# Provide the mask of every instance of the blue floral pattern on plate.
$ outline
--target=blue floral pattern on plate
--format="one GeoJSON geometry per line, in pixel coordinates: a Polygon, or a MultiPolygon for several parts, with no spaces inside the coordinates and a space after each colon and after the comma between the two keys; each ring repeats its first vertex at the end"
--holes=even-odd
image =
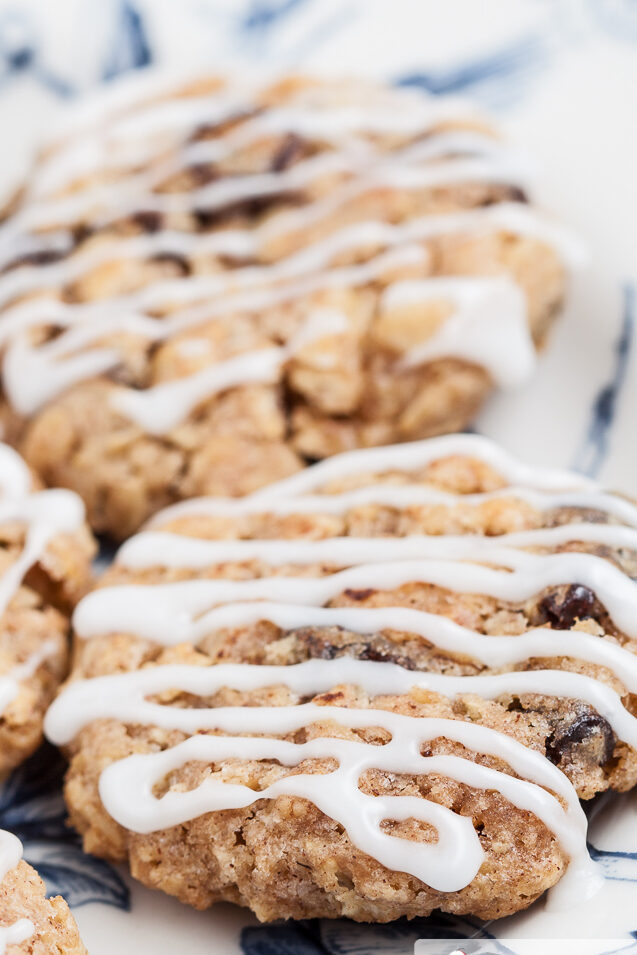
{"type": "Polygon", "coordinates": [[[0,12],[0,89],[8,82],[26,74],[33,76],[36,80],[57,96],[68,97],[72,95],[73,88],[66,79],[49,70],[40,59],[41,41],[36,24],[28,12],[18,7],[12,7],[0,12]]]}
{"type": "Polygon", "coordinates": [[[45,745],[0,787],[0,829],[8,829],[23,841],[25,859],[34,865],[45,882],[49,895],[63,895],[71,906],[80,906],[92,902],[99,902],[126,910],[130,908],[129,890],[118,872],[105,862],[86,855],[81,849],[79,836],[68,826],[61,790],[65,764],[61,756],[52,747],[45,745]]]}
{"type": "MultiPolygon", "coordinates": [[[[484,938],[494,940],[493,936],[476,920],[439,914],[431,917],[411,920],[404,919],[384,925],[364,925],[343,921],[310,920],[289,925],[252,927],[244,929],[241,936],[242,951],[247,955],[369,955],[377,948],[385,955],[411,955],[416,940],[425,938],[448,939],[484,938]]],[[[509,949],[496,942],[491,942],[492,955],[509,955],[509,949]]]]}

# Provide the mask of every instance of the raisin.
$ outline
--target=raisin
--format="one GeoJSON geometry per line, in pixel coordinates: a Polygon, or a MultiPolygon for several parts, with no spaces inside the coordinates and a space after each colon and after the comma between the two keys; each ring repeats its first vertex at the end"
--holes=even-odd
{"type": "Polygon", "coordinates": [[[198,126],[188,140],[193,142],[208,138],[213,135],[221,135],[239,122],[253,117],[259,114],[262,109],[256,108],[242,110],[217,122],[203,123],[198,126]]]}
{"type": "Polygon", "coordinates": [[[357,659],[379,662],[388,662],[397,664],[406,669],[415,669],[413,661],[399,651],[397,647],[391,644],[379,645],[377,641],[376,644],[372,643],[364,644],[357,647],[355,655],[357,659]]]}
{"type": "Polygon", "coordinates": [[[496,195],[492,194],[488,195],[480,204],[484,207],[496,205],[504,201],[509,201],[523,203],[529,203],[528,195],[520,188],[511,186],[504,189],[504,195],[500,194],[496,195]]]}
{"type": "Polygon", "coordinates": [[[95,228],[86,223],[78,223],[73,227],[72,232],[73,244],[76,246],[80,245],[93,235],[95,231],[95,228]]]}
{"type": "Polygon", "coordinates": [[[298,135],[291,133],[284,140],[271,161],[270,170],[273,172],[280,172],[288,168],[294,161],[302,156],[304,152],[304,142],[298,135]]]}
{"type": "Polygon", "coordinates": [[[295,205],[300,203],[304,200],[300,194],[292,192],[280,192],[259,196],[255,196],[235,201],[219,208],[213,209],[202,208],[194,210],[193,214],[198,225],[202,229],[211,228],[237,216],[243,216],[254,219],[277,205],[295,205]]]}
{"type": "Polygon", "coordinates": [[[206,163],[197,163],[187,167],[186,171],[194,185],[199,186],[204,186],[218,179],[218,174],[214,167],[206,163]]]}
{"type": "Polygon", "coordinates": [[[304,647],[308,658],[315,659],[333,660],[337,655],[339,648],[336,643],[326,639],[323,631],[310,628],[304,628],[295,632],[294,635],[299,644],[304,647]]]}
{"type": "Polygon", "coordinates": [[[590,712],[580,716],[564,728],[555,730],[547,740],[546,745],[546,753],[551,762],[558,763],[566,757],[573,756],[574,747],[585,747],[585,757],[587,762],[602,766],[610,760],[614,752],[616,737],[608,721],[597,713],[590,712]]]}
{"type": "Polygon", "coordinates": [[[204,229],[212,227],[220,218],[212,211],[203,209],[194,209],[193,215],[199,229],[204,229]]]}
{"type": "Polygon", "coordinates": [[[150,210],[140,211],[133,215],[133,221],[141,227],[144,232],[153,233],[159,231],[162,226],[162,215],[158,212],[150,210]]]}
{"type": "Polygon", "coordinates": [[[380,662],[390,662],[410,670],[418,668],[416,662],[400,647],[379,634],[366,635],[348,634],[337,627],[323,628],[315,628],[307,627],[292,632],[298,646],[303,648],[308,658],[331,659],[343,657],[380,662]]]}
{"type": "Polygon", "coordinates": [[[362,601],[372,596],[376,591],[372,588],[365,589],[346,589],[343,594],[350,599],[358,601],[362,601]]]}
{"type": "Polygon", "coordinates": [[[191,273],[191,267],[189,262],[181,254],[170,252],[161,252],[152,257],[152,262],[174,264],[181,275],[186,276],[191,273]]]}
{"type": "Polygon", "coordinates": [[[539,605],[539,609],[543,618],[552,628],[565,629],[571,628],[577,619],[581,620],[593,617],[596,605],[596,597],[590,589],[580,584],[571,584],[564,592],[561,588],[544,596],[539,605]]]}
{"type": "Polygon", "coordinates": [[[42,249],[40,250],[26,253],[10,261],[2,270],[3,273],[22,266],[32,265],[35,266],[51,264],[59,261],[68,255],[67,250],[53,249],[42,249]]]}

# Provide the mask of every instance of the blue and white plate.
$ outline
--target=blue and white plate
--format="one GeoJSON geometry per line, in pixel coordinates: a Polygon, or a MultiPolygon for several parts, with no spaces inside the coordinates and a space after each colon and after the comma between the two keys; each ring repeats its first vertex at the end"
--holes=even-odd
{"type": "MultiPolygon", "coordinates": [[[[637,3],[630,0],[320,0],[31,0],[0,0],[0,191],[4,193],[23,172],[35,142],[52,114],[83,90],[134,68],[200,64],[210,68],[293,67],[326,72],[357,71],[436,92],[469,95],[496,113],[507,134],[538,161],[537,197],[582,236],[590,251],[591,266],[574,280],[569,306],[533,381],[518,393],[494,396],[476,425],[526,460],[577,468],[629,493],[637,493],[637,445],[634,410],[637,405],[637,357],[633,343],[637,260],[637,121],[637,3]]],[[[605,798],[592,807],[591,850],[606,875],[605,887],[595,899],[568,913],[546,913],[542,901],[523,914],[498,924],[445,916],[381,926],[316,921],[261,927],[249,913],[225,904],[201,914],[133,884],[125,872],[85,856],[67,825],[60,790],[63,765],[52,749],[44,749],[0,789],[0,828],[12,829],[24,842],[26,858],[38,866],[51,892],[63,894],[74,909],[90,955],[126,955],[210,952],[239,955],[408,955],[418,938],[484,938],[489,952],[585,952],[528,940],[543,938],[587,938],[586,955],[612,951],[637,952],[637,796],[605,798]],[[494,939],[525,938],[519,945],[494,939]]]]}

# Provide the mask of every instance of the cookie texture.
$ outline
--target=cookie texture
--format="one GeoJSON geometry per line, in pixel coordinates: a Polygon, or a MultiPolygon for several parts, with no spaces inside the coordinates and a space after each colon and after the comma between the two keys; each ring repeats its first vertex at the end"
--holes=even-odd
{"type": "Polygon", "coordinates": [[[84,498],[93,528],[124,539],[154,512],[173,501],[199,494],[242,495],[336,452],[453,431],[467,424],[493,386],[512,387],[532,373],[535,357],[562,302],[572,245],[526,201],[524,167],[484,120],[440,99],[349,81],[319,81],[297,76],[250,88],[214,77],[175,85],[139,81],[117,89],[109,104],[89,104],[48,147],[0,230],[0,337],[5,354],[1,414],[6,435],[50,485],[71,487],[84,498]]]}
{"type": "Polygon", "coordinates": [[[67,805],[87,851],[116,861],[127,860],[135,877],[200,909],[224,899],[251,907],[260,919],[344,916],[370,922],[425,915],[435,909],[495,919],[526,907],[552,885],[583,899],[587,892],[586,820],[578,803],[608,789],[629,790],[637,781],[635,576],[637,508],[574,474],[524,467],[485,439],[464,435],[339,455],[241,500],[207,498],[176,504],[121,548],[114,565],[76,610],[76,668],[48,715],[47,734],[68,749],[67,805]]]}
{"type": "MultiPolygon", "coordinates": [[[[46,898],[44,883],[35,870],[21,859],[7,871],[0,871],[0,949],[8,955],[86,955],[87,951],[81,940],[77,926],[68,906],[62,897],[46,898]]],[[[18,842],[10,833],[0,831],[0,867],[4,853],[7,858],[18,842]]]]}
{"type": "Polygon", "coordinates": [[[84,522],[84,509],[80,498],[68,490],[43,490],[12,448],[0,444],[0,776],[14,768],[35,750],[41,741],[44,714],[60,683],[67,675],[69,663],[69,616],[72,609],[91,584],[90,562],[94,553],[94,542],[84,522]]]}

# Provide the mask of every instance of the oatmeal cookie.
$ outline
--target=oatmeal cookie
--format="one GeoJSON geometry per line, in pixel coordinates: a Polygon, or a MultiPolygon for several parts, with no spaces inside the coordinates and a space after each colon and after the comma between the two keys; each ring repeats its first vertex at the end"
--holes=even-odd
{"type": "Polygon", "coordinates": [[[86,955],[87,951],[80,938],[76,923],[65,901],[60,897],[45,899],[45,885],[35,870],[21,859],[22,847],[16,837],[0,829],[0,951],[10,955],[86,955]]]}
{"type": "Polygon", "coordinates": [[[637,783],[637,584],[637,507],[572,473],[527,468],[481,437],[463,435],[339,455],[243,499],[204,498],[174,505],[121,548],[112,568],[75,611],[77,646],[73,678],[49,711],[46,730],[52,741],[68,747],[67,805],[88,852],[129,863],[133,876],[200,909],[222,899],[249,906],[262,919],[345,916],[370,922],[425,915],[435,909],[493,919],[523,909],[547,889],[584,899],[593,878],[585,844],[587,822],[578,801],[609,789],[627,790],[637,783]]]}
{"type": "Polygon", "coordinates": [[[137,80],[105,104],[74,115],[64,135],[49,144],[13,211],[0,228],[0,338],[4,352],[1,415],[7,437],[51,485],[71,487],[84,498],[93,528],[124,539],[154,512],[172,502],[199,494],[242,495],[336,452],[453,431],[466,425],[493,386],[511,387],[527,377],[564,296],[565,268],[575,253],[572,242],[527,203],[524,166],[483,119],[450,101],[360,83],[291,78],[249,87],[219,77],[172,84],[137,80]]]}
{"type": "Polygon", "coordinates": [[[78,496],[67,490],[41,490],[27,467],[12,448],[0,444],[0,776],[15,767],[34,751],[42,739],[42,723],[45,711],[68,670],[69,613],[91,584],[90,564],[94,549],[93,540],[84,522],[84,507],[78,496]]]}

